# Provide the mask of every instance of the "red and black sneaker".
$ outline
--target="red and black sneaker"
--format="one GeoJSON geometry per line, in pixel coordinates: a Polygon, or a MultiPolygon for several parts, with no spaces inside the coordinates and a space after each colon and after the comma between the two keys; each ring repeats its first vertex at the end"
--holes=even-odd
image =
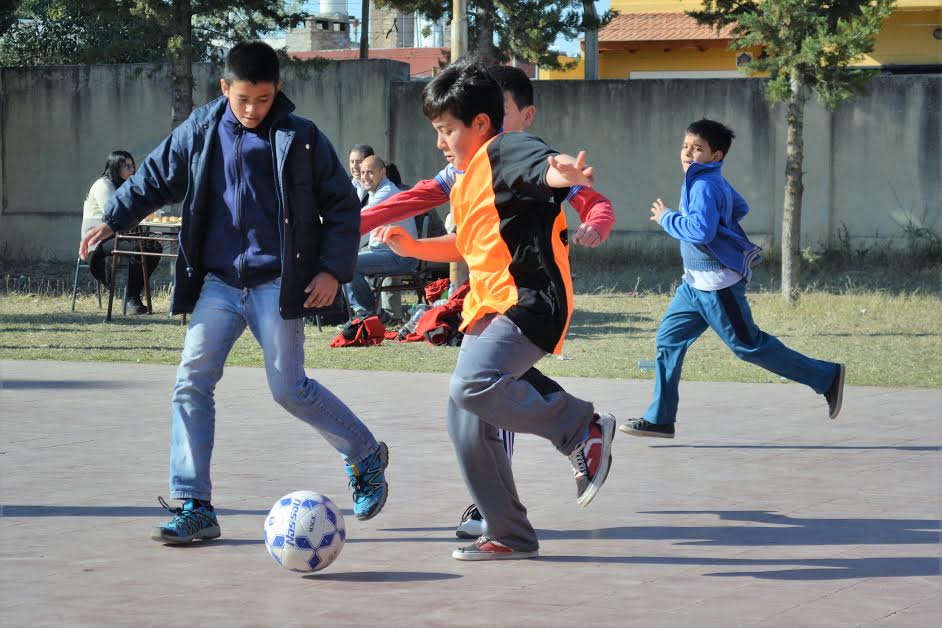
{"type": "Polygon", "coordinates": [[[508,560],[536,558],[539,554],[538,549],[527,551],[513,549],[483,534],[473,545],[454,550],[452,555],[454,559],[465,561],[508,560]]]}
{"type": "Polygon", "coordinates": [[[615,425],[615,418],[610,414],[604,413],[595,415],[590,426],[588,438],[577,446],[575,450],[569,456],[577,486],[577,503],[584,508],[590,503],[606,479],[611,465],[611,445],[614,437],[615,425]]]}

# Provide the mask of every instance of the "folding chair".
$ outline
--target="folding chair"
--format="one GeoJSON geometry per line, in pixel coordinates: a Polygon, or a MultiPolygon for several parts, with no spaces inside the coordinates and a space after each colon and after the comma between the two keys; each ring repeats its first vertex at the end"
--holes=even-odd
{"type": "MultiPolygon", "coordinates": [[[[89,268],[89,264],[81,259],[81,257],[77,257],[74,273],[73,282],[73,287],[71,299],[71,311],[74,313],[77,296],[78,281],[80,268],[89,268]]],[[[100,282],[96,279],[97,296],[99,310],[102,306],[102,288],[100,282]]]]}
{"type": "MultiPolygon", "coordinates": [[[[370,275],[371,287],[375,299],[376,314],[380,314],[382,309],[381,294],[385,292],[415,292],[419,303],[426,302],[424,290],[426,284],[439,278],[448,276],[447,266],[432,264],[424,260],[420,260],[415,270],[409,273],[405,273],[370,275]],[[387,277],[393,280],[389,285],[382,285],[387,277]]],[[[428,236],[430,221],[428,213],[421,217],[421,225],[419,229],[419,237],[424,239],[428,236]]]]}

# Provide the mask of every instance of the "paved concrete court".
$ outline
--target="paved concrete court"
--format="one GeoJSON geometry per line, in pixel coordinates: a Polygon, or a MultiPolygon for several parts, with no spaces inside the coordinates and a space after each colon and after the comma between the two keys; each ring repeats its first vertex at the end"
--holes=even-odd
{"type": "MultiPolygon", "coordinates": [[[[468,502],[443,422],[445,375],[344,371],[311,371],[352,406],[390,447],[390,499],[382,515],[367,523],[354,520],[339,459],[317,434],[273,405],[260,369],[229,368],[219,387],[213,499],[221,515],[222,539],[183,548],[164,547],[147,539],[150,526],[168,518],[155,499],[166,494],[171,366],[3,361],[0,406],[0,469],[3,509],[0,524],[0,624],[4,626],[542,626],[939,626],[942,613],[939,530],[942,489],[942,391],[848,388],[842,417],[829,422],[823,400],[799,385],[684,384],[678,437],[673,441],[616,436],[612,475],[589,509],[577,508],[568,460],[535,436],[519,436],[514,464],[519,489],[542,539],[541,559],[506,563],[458,563],[449,554],[458,544],[452,529],[468,502]],[[337,562],[321,573],[306,576],[282,570],[266,555],[261,532],[265,514],[279,496],[303,488],[329,494],[345,510],[349,539],[337,562]]],[[[646,381],[570,379],[562,383],[623,420],[644,409],[653,386],[646,381]]]]}

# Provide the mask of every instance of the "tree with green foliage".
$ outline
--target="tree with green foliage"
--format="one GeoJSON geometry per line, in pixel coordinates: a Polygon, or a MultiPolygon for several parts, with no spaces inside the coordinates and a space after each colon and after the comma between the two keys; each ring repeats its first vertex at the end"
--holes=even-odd
{"type": "MultiPolygon", "coordinates": [[[[469,47],[471,54],[486,63],[507,62],[511,57],[552,68],[560,68],[559,52],[551,48],[558,35],[570,39],[577,37],[585,28],[582,15],[583,0],[467,0],[468,13],[469,47]]],[[[377,6],[390,7],[407,12],[415,12],[434,21],[451,14],[452,0],[374,0],[377,6]]],[[[595,28],[609,20],[611,11],[599,18],[595,16],[595,28]]]]}
{"type": "Polygon", "coordinates": [[[771,104],[785,103],[787,128],[785,188],[782,223],[782,294],[788,302],[796,302],[799,292],[800,232],[803,186],[802,180],[804,107],[810,90],[829,111],[854,94],[863,91],[875,71],[853,67],[864,54],[871,52],[883,21],[891,14],[895,6],[895,0],[765,0],[757,1],[725,0],[704,0],[702,10],[689,12],[698,22],[719,27],[733,25],[731,49],[761,47],[762,53],[744,69],[749,73],[768,73],[767,96],[771,104]]]}
{"type": "Polygon", "coordinates": [[[219,61],[227,48],[233,43],[296,25],[304,19],[305,14],[294,8],[296,3],[281,0],[21,0],[13,15],[21,21],[12,25],[0,38],[0,64],[23,66],[65,64],[118,63],[166,61],[170,63],[172,124],[174,128],[191,114],[193,84],[192,63],[200,61],[219,61]]]}
{"type": "Polygon", "coordinates": [[[13,12],[9,27],[0,38],[0,64],[7,66],[28,66],[73,64],[145,62],[162,60],[161,50],[168,36],[148,21],[131,14],[133,0],[22,0],[13,12]]]}

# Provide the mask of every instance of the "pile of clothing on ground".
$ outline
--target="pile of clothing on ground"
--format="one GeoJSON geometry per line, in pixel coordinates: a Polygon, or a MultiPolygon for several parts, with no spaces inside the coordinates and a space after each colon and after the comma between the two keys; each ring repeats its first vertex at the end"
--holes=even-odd
{"type": "Polygon", "coordinates": [[[434,345],[460,346],[463,335],[459,330],[463,301],[470,288],[467,282],[456,288],[451,287],[449,279],[441,279],[426,285],[425,290],[426,303],[419,303],[411,309],[409,318],[398,331],[386,331],[385,326],[377,315],[351,319],[331,343],[330,347],[369,346],[379,345],[383,340],[394,340],[402,342],[415,342],[424,341],[434,345]]]}

